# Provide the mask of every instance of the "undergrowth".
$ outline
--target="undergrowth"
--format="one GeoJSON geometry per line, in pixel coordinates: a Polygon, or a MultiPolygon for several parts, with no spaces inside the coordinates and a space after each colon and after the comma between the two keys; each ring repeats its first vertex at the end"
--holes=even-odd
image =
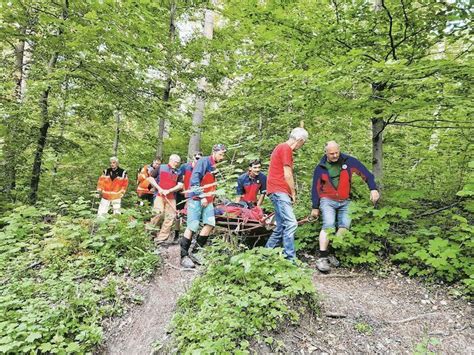
{"type": "Polygon", "coordinates": [[[173,334],[179,353],[248,353],[251,340],[273,342],[271,337],[263,338],[263,332],[277,329],[279,325],[286,321],[297,322],[303,312],[315,312],[319,309],[315,290],[311,280],[312,272],[308,269],[299,267],[284,259],[279,250],[259,248],[238,253],[227,245],[218,242],[217,246],[210,247],[207,256],[206,273],[194,282],[190,290],[179,300],[177,312],[172,321],[173,334]]]}
{"type": "MultiPolygon", "coordinates": [[[[352,201],[350,209],[352,223],[351,230],[341,235],[336,235],[334,230],[328,230],[331,244],[342,264],[349,267],[357,266],[375,269],[381,265],[384,260],[390,260],[409,276],[416,276],[432,282],[443,282],[458,285],[456,293],[461,294],[468,298],[474,296],[474,227],[472,223],[473,203],[469,200],[459,200],[452,204],[452,208],[445,209],[430,205],[426,206],[420,195],[412,191],[399,191],[386,199],[383,206],[375,208],[365,201],[352,201]]],[[[318,234],[321,227],[319,224],[303,226],[299,232],[298,243],[300,249],[317,251],[318,247],[318,234]]]]}
{"type": "Polygon", "coordinates": [[[96,222],[89,203],[81,198],[74,202],[55,201],[54,207],[34,206],[21,206],[1,218],[0,247],[0,353],[83,353],[91,349],[102,340],[101,319],[120,314],[125,303],[138,301],[127,286],[129,277],[145,277],[151,275],[158,261],[138,213],[129,211],[119,216],[111,216],[103,222],[96,222]]]}

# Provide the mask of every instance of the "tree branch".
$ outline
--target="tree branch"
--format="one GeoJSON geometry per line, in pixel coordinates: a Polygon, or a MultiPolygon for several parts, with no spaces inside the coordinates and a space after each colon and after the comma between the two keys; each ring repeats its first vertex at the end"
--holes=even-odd
{"type": "Polygon", "coordinates": [[[336,16],[336,23],[339,24],[340,22],[339,14],[339,10],[338,5],[336,0],[331,0],[331,1],[334,6],[334,8],[336,16]]]}
{"type": "Polygon", "coordinates": [[[472,43],[471,43],[466,50],[463,51],[457,55],[454,59],[455,60],[459,59],[462,56],[467,53],[470,53],[470,50],[474,44],[472,43]]]}
{"type": "MultiPolygon", "coordinates": [[[[386,12],[389,18],[389,34],[391,50],[392,55],[394,60],[397,60],[396,51],[395,52],[396,47],[395,47],[393,35],[392,31],[393,27],[393,19],[391,14],[387,7],[385,6],[385,2],[386,1],[382,0],[382,6],[386,12]]],[[[389,60],[388,59],[388,55],[390,54],[387,54],[386,58],[385,56],[385,61],[389,60]]]]}
{"type": "Polygon", "coordinates": [[[459,201],[456,202],[451,204],[447,206],[441,207],[443,208],[436,209],[436,210],[423,213],[415,217],[418,217],[416,218],[422,217],[429,216],[440,212],[451,208],[459,204],[461,202],[459,201]]]}
{"type": "Polygon", "coordinates": [[[420,122],[443,122],[452,123],[469,124],[473,122],[471,121],[458,121],[454,120],[438,119],[418,119],[416,120],[406,121],[392,122],[395,124],[410,124],[420,122]]]}
{"type": "Polygon", "coordinates": [[[474,129],[474,126],[432,126],[434,125],[428,126],[418,125],[408,124],[401,122],[393,122],[392,125],[405,126],[417,128],[434,129],[474,129]]]}

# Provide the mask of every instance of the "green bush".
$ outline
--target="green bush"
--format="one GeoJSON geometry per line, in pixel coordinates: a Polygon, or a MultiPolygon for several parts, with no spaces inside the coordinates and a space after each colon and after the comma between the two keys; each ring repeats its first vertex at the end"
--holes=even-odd
{"type": "Polygon", "coordinates": [[[474,241],[472,237],[474,234],[474,227],[468,223],[468,220],[462,216],[446,212],[443,220],[446,224],[442,227],[438,225],[427,227],[421,226],[406,236],[393,238],[392,243],[396,252],[390,257],[393,261],[399,264],[402,269],[407,271],[409,275],[425,276],[435,279],[451,282],[461,280],[468,287],[467,291],[471,293],[474,291],[474,260],[473,255],[474,245],[474,241]]]}
{"type": "MultiPolygon", "coordinates": [[[[474,228],[472,224],[471,201],[461,200],[450,209],[442,209],[450,203],[439,203],[441,209],[439,213],[426,213],[427,206],[436,211],[437,205],[430,201],[422,201],[420,194],[407,191],[400,191],[387,198],[384,207],[377,209],[362,201],[353,201],[350,208],[352,220],[351,230],[340,236],[334,234],[334,231],[329,231],[330,242],[344,266],[377,266],[387,257],[410,276],[421,276],[431,281],[462,282],[466,294],[474,294],[474,228]]],[[[308,228],[315,228],[319,233],[320,225],[315,227],[306,227],[305,233],[299,237],[299,246],[314,250],[317,237],[309,237],[308,228]]],[[[471,197],[469,182],[459,194],[463,197],[471,197]]]]}
{"type": "Polygon", "coordinates": [[[377,265],[382,257],[388,252],[386,247],[387,238],[392,223],[406,219],[411,213],[409,210],[397,207],[385,207],[376,209],[364,202],[355,201],[350,204],[350,211],[352,219],[351,230],[341,235],[335,235],[331,232],[329,237],[332,242],[332,246],[337,252],[338,256],[344,264],[349,266],[356,265],[377,265]]]}
{"type": "Polygon", "coordinates": [[[0,233],[0,335],[0,352],[18,353],[23,352],[65,353],[86,352],[102,340],[101,320],[106,317],[121,313],[124,303],[132,296],[126,287],[124,275],[146,276],[152,273],[157,263],[157,256],[153,254],[153,246],[145,232],[143,222],[128,211],[119,216],[113,216],[98,224],[90,211],[90,203],[81,198],[73,203],[55,201],[54,208],[25,206],[18,207],[0,220],[3,227],[0,233]]]}
{"type": "Polygon", "coordinates": [[[179,301],[179,307],[172,322],[173,334],[180,352],[187,353],[218,353],[235,352],[246,353],[249,347],[249,339],[261,336],[262,332],[276,329],[285,320],[296,322],[301,312],[316,311],[318,306],[315,290],[311,280],[311,271],[294,265],[283,258],[278,250],[256,248],[236,255],[228,246],[219,245],[210,249],[206,273],[194,282],[191,288],[179,301]]]}

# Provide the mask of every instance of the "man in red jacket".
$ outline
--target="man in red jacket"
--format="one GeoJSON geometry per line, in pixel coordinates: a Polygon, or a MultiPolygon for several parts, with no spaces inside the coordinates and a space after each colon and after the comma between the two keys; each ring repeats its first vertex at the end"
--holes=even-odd
{"type": "Polygon", "coordinates": [[[162,164],[152,172],[150,177],[148,179],[157,192],[154,201],[153,208],[156,215],[151,219],[151,224],[157,225],[163,219],[161,228],[156,240],[157,244],[160,244],[166,241],[169,237],[176,215],[176,192],[182,189],[183,185],[179,178],[179,173],[178,169],[181,160],[179,156],[175,154],[170,155],[168,164],[162,164]]]}
{"type": "MultiPolygon", "coordinates": [[[[192,171],[196,164],[199,159],[203,156],[201,152],[197,152],[193,154],[192,162],[183,163],[179,169],[179,177],[183,184],[183,189],[176,194],[176,208],[178,212],[185,210],[187,205],[187,200],[185,191],[190,190],[190,182],[192,171]]],[[[175,222],[175,227],[173,243],[179,243],[179,237],[181,226],[181,218],[177,218],[175,222]]]]}
{"type": "Polygon", "coordinates": [[[261,171],[261,161],[257,159],[250,162],[248,171],[238,177],[237,184],[237,197],[236,202],[241,203],[248,208],[252,208],[255,206],[262,206],[264,198],[266,194],[267,178],[261,171]],[[257,198],[259,192],[260,192],[260,196],[257,198]]]}
{"type": "Polygon", "coordinates": [[[317,268],[323,272],[328,272],[331,266],[338,266],[339,263],[334,256],[329,256],[328,251],[329,240],[327,231],[337,227],[337,234],[340,235],[349,229],[351,221],[349,214],[350,192],[351,188],[352,174],[354,173],[361,176],[370,188],[370,199],[375,204],[380,196],[372,173],[357,159],[348,155],[341,153],[339,145],[334,141],[328,141],[325,146],[325,154],[314,170],[312,189],[312,210],[311,215],[318,218],[321,210],[323,225],[319,235],[320,257],[316,263],[317,268]]]}

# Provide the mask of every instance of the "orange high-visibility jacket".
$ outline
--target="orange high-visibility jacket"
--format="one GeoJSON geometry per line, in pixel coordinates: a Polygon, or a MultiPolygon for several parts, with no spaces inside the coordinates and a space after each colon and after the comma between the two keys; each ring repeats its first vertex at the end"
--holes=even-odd
{"type": "Polygon", "coordinates": [[[117,169],[113,170],[109,168],[103,171],[103,173],[99,178],[97,186],[97,190],[102,192],[102,198],[109,200],[120,199],[124,194],[127,188],[128,184],[128,177],[126,171],[119,167],[117,169]]]}
{"type": "Polygon", "coordinates": [[[152,170],[150,166],[149,165],[145,165],[141,170],[137,178],[137,195],[140,197],[144,195],[149,194],[153,195],[155,191],[152,191],[152,186],[148,181],[148,177],[152,176],[150,174],[152,170]]]}

